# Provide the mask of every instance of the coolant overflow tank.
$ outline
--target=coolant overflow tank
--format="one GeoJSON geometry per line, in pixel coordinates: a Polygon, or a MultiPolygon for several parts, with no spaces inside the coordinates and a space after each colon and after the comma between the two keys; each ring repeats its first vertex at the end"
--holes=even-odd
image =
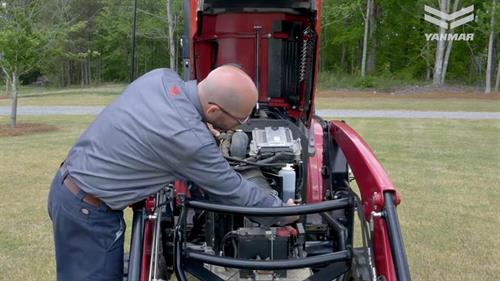
{"type": "Polygon", "coordinates": [[[231,142],[230,149],[231,156],[242,159],[245,158],[249,141],[247,134],[241,130],[236,130],[236,131],[232,136],[231,142]]]}
{"type": "Polygon", "coordinates": [[[290,199],[294,200],[295,198],[295,186],[296,176],[295,171],[292,166],[292,164],[287,164],[286,166],[282,168],[279,172],[279,176],[282,177],[283,181],[282,180],[283,186],[283,198],[282,198],[285,203],[290,199]]]}

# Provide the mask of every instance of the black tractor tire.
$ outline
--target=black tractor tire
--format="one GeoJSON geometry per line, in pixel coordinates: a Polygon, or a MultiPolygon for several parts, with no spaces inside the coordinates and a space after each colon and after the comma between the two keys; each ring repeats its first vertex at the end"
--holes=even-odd
{"type": "Polygon", "coordinates": [[[368,253],[367,248],[353,248],[353,254],[351,262],[351,270],[344,275],[343,278],[339,278],[339,281],[372,281],[372,270],[370,266],[369,257],[368,253]]]}
{"type": "Polygon", "coordinates": [[[124,253],[124,257],[123,262],[124,263],[123,268],[123,281],[128,281],[128,275],[129,259],[130,256],[129,253],[124,253]]]}

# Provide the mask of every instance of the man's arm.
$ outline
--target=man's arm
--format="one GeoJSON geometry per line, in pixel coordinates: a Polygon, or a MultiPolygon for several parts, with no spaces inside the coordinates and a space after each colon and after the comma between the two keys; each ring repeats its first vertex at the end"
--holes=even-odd
{"type": "Polygon", "coordinates": [[[279,198],[253,183],[245,179],[238,173],[234,171],[223,157],[215,143],[209,143],[204,145],[189,155],[187,155],[185,160],[174,171],[177,177],[187,179],[192,181],[209,193],[212,200],[225,204],[232,204],[241,206],[264,207],[272,207],[283,206],[282,202],[279,198]]]}

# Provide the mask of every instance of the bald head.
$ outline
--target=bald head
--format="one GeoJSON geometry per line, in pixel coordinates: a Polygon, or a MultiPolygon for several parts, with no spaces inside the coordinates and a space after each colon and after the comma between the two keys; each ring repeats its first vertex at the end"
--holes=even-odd
{"type": "Polygon", "coordinates": [[[254,83],[250,77],[242,70],[235,66],[229,65],[225,65],[217,68],[210,72],[208,76],[199,83],[199,92],[204,100],[214,102],[228,108],[235,108],[235,110],[240,110],[242,105],[245,109],[249,107],[244,105],[251,104],[252,109],[256,102],[258,94],[254,83]]]}
{"type": "Polygon", "coordinates": [[[220,108],[227,112],[231,115],[240,119],[244,119],[250,114],[258,99],[258,92],[254,83],[250,77],[241,69],[235,66],[229,65],[225,65],[215,69],[209,73],[207,77],[198,84],[198,91],[201,103],[204,109],[205,115],[205,119],[209,119],[207,115],[210,104],[215,103],[220,108]]]}

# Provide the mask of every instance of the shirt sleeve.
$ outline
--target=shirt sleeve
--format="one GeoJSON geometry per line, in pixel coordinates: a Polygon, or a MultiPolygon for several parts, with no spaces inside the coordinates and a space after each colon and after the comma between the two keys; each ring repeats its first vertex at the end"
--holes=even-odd
{"type": "Polygon", "coordinates": [[[229,163],[224,159],[215,142],[211,142],[202,146],[198,149],[186,157],[175,171],[176,176],[192,181],[210,194],[211,200],[224,204],[230,204],[242,206],[257,207],[275,207],[282,206],[282,202],[278,197],[244,178],[230,167],[229,163]]]}

